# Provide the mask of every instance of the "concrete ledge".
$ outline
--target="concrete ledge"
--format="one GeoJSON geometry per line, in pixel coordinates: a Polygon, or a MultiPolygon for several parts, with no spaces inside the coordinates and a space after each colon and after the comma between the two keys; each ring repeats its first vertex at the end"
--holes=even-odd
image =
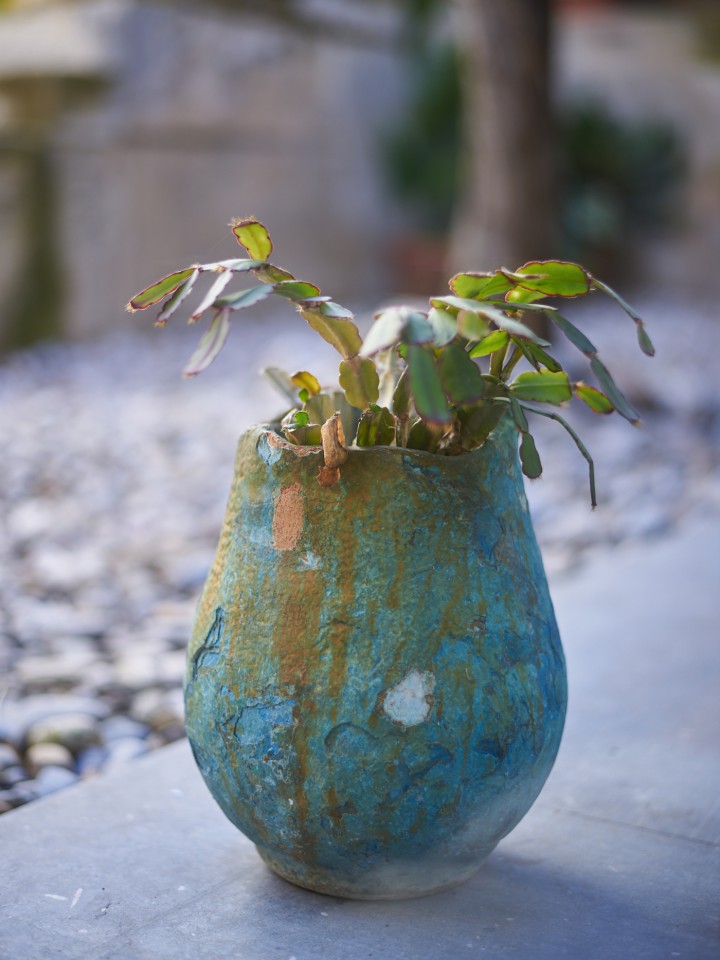
{"type": "Polygon", "coordinates": [[[577,577],[555,585],[554,596],[568,658],[572,699],[565,739],[554,773],[536,806],[472,881],[453,891],[421,900],[392,903],[342,901],[298,890],[268,873],[250,843],[227,822],[206,791],[184,742],[111,773],[0,818],[0,957],[6,960],[182,960],[231,957],[252,960],[357,960],[388,955],[415,960],[442,960],[472,955],[523,960],[603,960],[714,959],[718,956],[720,809],[720,761],[718,757],[720,646],[717,642],[720,524],[716,521],[653,544],[636,545],[599,559],[577,577]]]}

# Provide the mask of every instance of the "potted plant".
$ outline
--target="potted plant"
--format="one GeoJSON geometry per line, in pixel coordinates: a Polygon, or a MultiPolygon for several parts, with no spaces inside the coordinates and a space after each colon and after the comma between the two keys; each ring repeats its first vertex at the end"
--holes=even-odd
{"type": "Polygon", "coordinates": [[[468,878],[528,810],[550,772],[560,741],[567,701],[564,660],[542,564],[529,516],[520,473],[538,478],[542,467],[529,426],[534,416],[549,417],[567,428],[589,465],[591,501],[596,503],[592,459],[557,409],[575,397],[600,414],[618,413],[634,424],[638,418],[587,338],[551,302],[602,291],[618,300],[634,319],[642,351],[654,353],[642,321],[616,294],[573,262],[540,261],[511,270],[455,275],[446,294],[431,298],[428,310],[393,306],[379,312],[364,341],[349,311],[270,261],[272,243],[263,224],[251,219],[233,222],[233,234],[249,256],[181,269],[140,292],[128,306],[137,311],[165,302],[156,321],[163,326],[207,273],[212,280],[190,320],[212,311],[213,320],[184,372],[192,377],[208,366],[224,345],[234,313],[274,294],[291,302],[311,328],[340,353],[339,387],[323,388],[311,372],[267,371],[287,397],[288,411],[280,421],[248,429],[240,439],[233,485],[219,547],[200,602],[189,649],[185,690],[188,735],[200,770],[219,805],[278,874],[306,888],[345,897],[390,898],[432,893],[468,878]],[[573,381],[522,318],[539,310],[587,357],[600,388],[573,381]],[[261,284],[227,293],[230,282],[252,274],[261,284]]]}

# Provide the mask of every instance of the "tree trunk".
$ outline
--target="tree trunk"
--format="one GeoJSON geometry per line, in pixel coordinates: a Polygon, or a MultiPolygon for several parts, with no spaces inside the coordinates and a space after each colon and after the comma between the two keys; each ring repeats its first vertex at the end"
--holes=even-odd
{"type": "Polygon", "coordinates": [[[513,269],[531,259],[545,259],[556,254],[550,84],[550,0],[455,0],[457,39],[465,61],[463,70],[466,150],[462,184],[451,239],[450,266],[453,270],[488,270],[503,266],[513,269]]]}

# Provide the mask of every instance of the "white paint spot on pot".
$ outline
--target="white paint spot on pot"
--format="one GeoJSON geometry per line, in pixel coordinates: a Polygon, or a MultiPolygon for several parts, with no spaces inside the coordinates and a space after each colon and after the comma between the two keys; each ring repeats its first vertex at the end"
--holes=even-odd
{"type": "Polygon", "coordinates": [[[433,704],[432,692],[435,686],[435,676],[431,672],[412,669],[400,683],[386,690],[383,701],[383,709],[386,715],[393,721],[407,727],[417,725],[426,721],[431,711],[433,704]]]}

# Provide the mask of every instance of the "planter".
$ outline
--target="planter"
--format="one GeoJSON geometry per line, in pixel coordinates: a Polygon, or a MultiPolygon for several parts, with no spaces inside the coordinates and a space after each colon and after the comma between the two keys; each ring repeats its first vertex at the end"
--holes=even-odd
{"type": "Polygon", "coordinates": [[[304,887],[341,897],[396,898],[432,893],[466,880],[532,805],[550,771],[560,742],[567,701],[564,660],[541,560],[528,513],[516,451],[516,433],[503,425],[476,451],[456,458],[388,447],[350,450],[339,484],[324,489],[315,479],[322,462],[321,448],[292,446],[267,427],[253,428],[240,439],[235,478],[219,547],[200,605],[189,651],[186,681],[187,728],[196,760],[211,792],[229,819],[256,844],[261,857],[281,876],[304,887]]]}

